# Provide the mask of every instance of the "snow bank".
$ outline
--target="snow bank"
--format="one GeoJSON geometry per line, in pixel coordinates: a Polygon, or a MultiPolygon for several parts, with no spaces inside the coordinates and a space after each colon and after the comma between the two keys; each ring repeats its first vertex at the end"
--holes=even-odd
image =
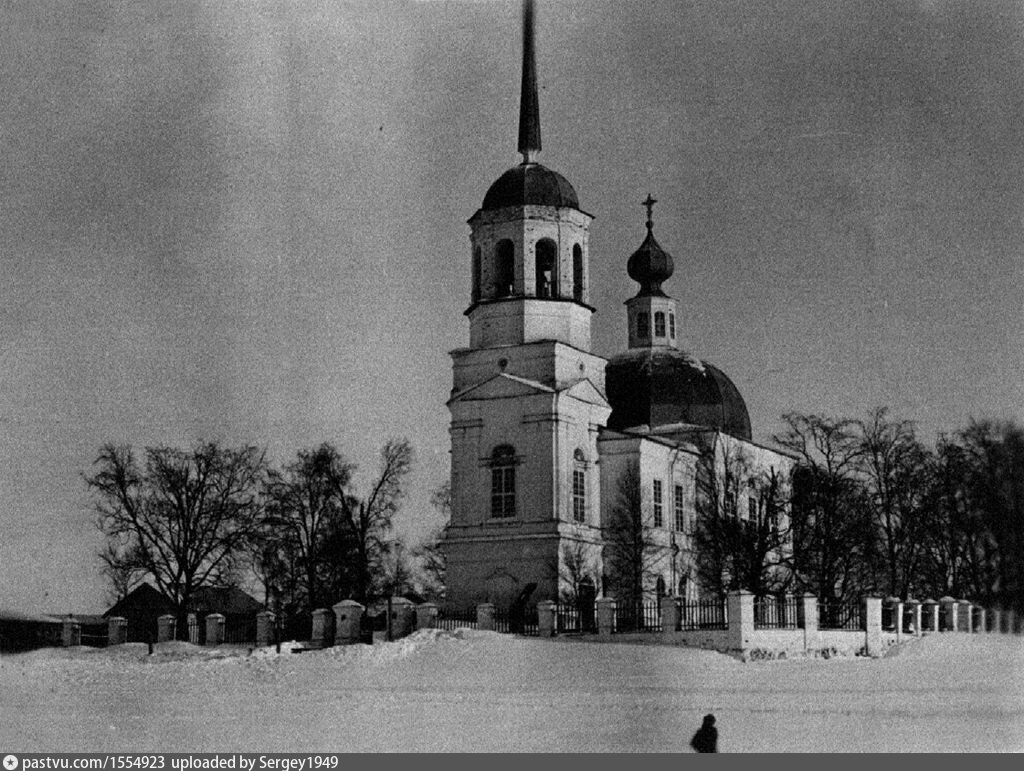
{"type": "Polygon", "coordinates": [[[238,646],[202,648],[185,643],[157,644],[152,657],[143,643],[104,649],[51,649],[0,657],[0,744],[14,752],[73,750],[98,751],[688,751],[687,742],[707,711],[717,715],[721,751],[947,751],[1024,750],[1024,638],[997,635],[936,634],[893,648],[884,659],[798,659],[745,663],[713,651],[655,646],[530,639],[468,629],[452,631],[424,630],[396,642],[293,653],[297,643],[254,649],[238,646]]]}

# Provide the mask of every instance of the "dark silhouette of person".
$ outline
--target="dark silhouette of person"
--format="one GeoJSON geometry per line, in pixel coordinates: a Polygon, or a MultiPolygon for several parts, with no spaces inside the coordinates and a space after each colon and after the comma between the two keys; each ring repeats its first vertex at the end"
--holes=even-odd
{"type": "Polygon", "coordinates": [[[713,714],[709,714],[704,717],[702,726],[696,732],[690,742],[691,747],[698,753],[717,753],[717,742],[718,734],[715,724],[716,720],[713,714]]]}

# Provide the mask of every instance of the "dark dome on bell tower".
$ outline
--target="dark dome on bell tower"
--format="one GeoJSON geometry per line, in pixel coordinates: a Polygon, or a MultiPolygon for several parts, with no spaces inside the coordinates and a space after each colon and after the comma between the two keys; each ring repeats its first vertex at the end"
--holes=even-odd
{"type": "Polygon", "coordinates": [[[651,430],[670,425],[682,424],[714,429],[745,440],[752,439],[749,414],[739,390],[721,370],[680,349],[676,331],[677,303],[660,288],[674,272],[673,258],[658,243],[653,234],[652,209],[655,200],[649,195],[643,203],[647,210],[647,234],[642,244],[628,259],[627,272],[640,286],[638,294],[626,302],[629,328],[629,350],[610,359],[606,368],[606,394],[612,410],[607,427],[617,430],[646,426],[651,430]]]}

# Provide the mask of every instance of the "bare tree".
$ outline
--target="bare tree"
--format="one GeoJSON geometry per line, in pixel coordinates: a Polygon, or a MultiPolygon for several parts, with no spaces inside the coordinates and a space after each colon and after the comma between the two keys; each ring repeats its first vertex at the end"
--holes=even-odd
{"type": "Polygon", "coordinates": [[[890,420],[887,408],[876,408],[866,421],[858,421],[859,436],[858,467],[865,482],[873,523],[881,549],[881,584],[891,596],[907,597],[913,586],[929,535],[936,525],[928,500],[933,480],[934,457],[917,439],[912,421],[890,420]]]}
{"type": "Polygon", "coordinates": [[[745,589],[761,597],[785,591],[791,582],[792,548],[789,512],[789,483],[776,469],[755,469],[748,455],[735,446],[726,446],[720,467],[713,452],[706,453],[698,469],[696,502],[697,516],[693,539],[699,581],[703,591],[720,596],[730,590],[745,589]]]}
{"type": "Polygon", "coordinates": [[[801,587],[826,599],[843,600],[855,598],[871,586],[873,580],[869,562],[875,549],[864,487],[857,473],[860,452],[855,423],[849,420],[791,413],[782,417],[788,429],[774,440],[797,455],[799,460],[793,476],[791,511],[795,574],[801,587]]]}
{"type": "Polygon", "coordinates": [[[411,468],[414,453],[407,439],[392,439],[387,442],[380,452],[379,472],[367,496],[363,499],[353,495],[346,498],[343,513],[345,523],[344,534],[350,539],[352,568],[352,596],[358,601],[364,604],[381,589],[382,562],[389,549],[388,537],[392,527],[392,519],[404,494],[404,480],[411,468]]]}
{"type": "Polygon", "coordinates": [[[338,557],[329,547],[336,544],[338,531],[344,526],[344,513],[355,466],[344,458],[332,444],[326,443],[313,450],[299,450],[296,460],[280,471],[272,470],[268,473],[264,493],[266,501],[257,560],[263,574],[268,577],[279,609],[290,613],[305,612],[341,599],[332,595],[330,563],[338,557]]]}
{"type": "Polygon", "coordinates": [[[144,467],[140,467],[129,447],[103,446],[95,464],[97,471],[84,479],[95,495],[96,523],[112,544],[124,545],[125,567],[135,563],[178,608],[180,636],[187,634],[186,616],[194,591],[201,587],[221,583],[234,578],[256,528],[261,507],[259,492],[265,468],[263,452],[254,447],[228,449],[209,442],[187,452],[168,447],[146,448],[144,467]]]}
{"type": "Polygon", "coordinates": [[[639,465],[637,461],[631,460],[617,481],[617,496],[611,508],[604,532],[604,563],[611,591],[618,600],[632,608],[638,607],[644,599],[647,580],[655,575],[655,568],[666,556],[663,549],[653,538],[653,513],[646,510],[639,465]]]}
{"type": "Polygon", "coordinates": [[[109,539],[98,555],[99,559],[102,564],[101,572],[108,579],[110,590],[108,598],[112,605],[123,599],[144,581],[146,570],[137,549],[127,544],[118,543],[117,539],[109,539]]]}
{"type": "Polygon", "coordinates": [[[435,510],[444,517],[444,524],[432,531],[412,552],[413,557],[418,561],[422,593],[431,600],[440,601],[445,598],[447,577],[447,558],[443,543],[444,533],[451,519],[451,483],[446,481],[434,491],[431,497],[431,503],[435,510]]]}

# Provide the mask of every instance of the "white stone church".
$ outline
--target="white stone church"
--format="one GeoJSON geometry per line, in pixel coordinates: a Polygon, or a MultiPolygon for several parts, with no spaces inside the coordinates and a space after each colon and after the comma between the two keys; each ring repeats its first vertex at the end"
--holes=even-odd
{"type": "Polygon", "coordinates": [[[599,596],[610,593],[606,568],[607,530],[623,476],[630,467],[639,469],[644,521],[656,548],[643,573],[648,596],[677,594],[693,600],[700,595],[691,538],[697,511],[698,477],[704,467],[722,475],[727,457],[743,457],[746,480],[730,488],[728,506],[742,519],[765,515],[760,481],[770,472],[788,477],[793,458],[752,442],[748,411],[738,389],[722,371],[679,348],[677,305],[661,286],[673,273],[673,258],[655,240],[652,221],[653,198],[647,197],[647,237],[623,264],[639,289],[626,303],[629,348],[608,360],[591,352],[591,317],[588,243],[590,220],[568,179],[536,162],[541,142],[530,3],[524,15],[523,69],[518,149],[523,161],[500,176],[489,188],[478,211],[469,219],[471,288],[469,347],[453,350],[453,386],[450,399],[452,517],[444,539],[448,565],[448,604],[461,607],[487,601],[506,608],[529,584],[536,584],[529,604],[582,590],[566,582],[581,582],[599,596]]]}

